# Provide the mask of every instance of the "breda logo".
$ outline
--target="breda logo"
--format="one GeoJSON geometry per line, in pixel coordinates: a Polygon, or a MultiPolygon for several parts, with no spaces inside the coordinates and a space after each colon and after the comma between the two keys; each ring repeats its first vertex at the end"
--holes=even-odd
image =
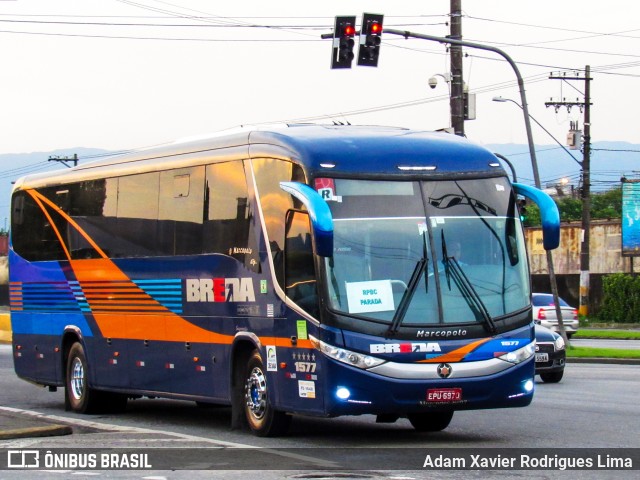
{"type": "Polygon", "coordinates": [[[438,343],[428,342],[430,343],[398,343],[376,344],[370,344],[370,353],[419,353],[440,352],[441,349],[438,343]]]}
{"type": "Polygon", "coordinates": [[[186,302],[255,302],[255,297],[252,278],[210,278],[208,279],[186,279],[186,302]]]}

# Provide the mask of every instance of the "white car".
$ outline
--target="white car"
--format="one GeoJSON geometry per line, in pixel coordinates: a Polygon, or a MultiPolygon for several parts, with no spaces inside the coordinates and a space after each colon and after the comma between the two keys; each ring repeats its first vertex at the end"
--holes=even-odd
{"type": "MultiPolygon", "coordinates": [[[[549,293],[532,293],[533,319],[535,323],[543,326],[557,332],[559,330],[553,295],[549,293]]],[[[559,299],[564,328],[568,338],[569,338],[577,331],[579,326],[578,313],[577,309],[571,306],[561,298],[559,299]]]]}

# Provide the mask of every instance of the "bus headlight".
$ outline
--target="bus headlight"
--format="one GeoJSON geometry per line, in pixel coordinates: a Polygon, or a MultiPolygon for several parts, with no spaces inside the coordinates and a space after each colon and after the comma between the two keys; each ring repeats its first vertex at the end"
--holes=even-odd
{"type": "Polygon", "coordinates": [[[333,346],[317,339],[309,334],[309,339],[315,348],[329,357],[346,364],[357,367],[357,368],[366,369],[383,364],[385,360],[333,346]]]}
{"type": "Polygon", "coordinates": [[[500,359],[514,364],[518,364],[532,357],[535,353],[535,342],[531,342],[533,343],[528,344],[521,348],[511,352],[505,354],[499,357],[500,359]]]}

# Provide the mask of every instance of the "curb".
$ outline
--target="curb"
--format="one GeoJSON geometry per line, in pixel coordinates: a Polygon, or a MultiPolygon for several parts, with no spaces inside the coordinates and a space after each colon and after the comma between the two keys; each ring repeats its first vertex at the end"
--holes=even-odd
{"type": "Polygon", "coordinates": [[[69,435],[73,433],[73,429],[71,425],[54,422],[35,412],[30,412],[7,406],[0,406],[0,441],[12,439],[31,438],[57,436],[69,435]]]}
{"type": "Polygon", "coordinates": [[[70,426],[56,425],[52,425],[48,426],[36,427],[7,430],[0,430],[0,440],[42,437],[71,435],[74,432],[70,426]]]}
{"type": "Polygon", "coordinates": [[[590,363],[609,364],[632,365],[640,365],[640,359],[611,358],[585,357],[567,357],[566,360],[567,363],[590,363]]]}
{"type": "Polygon", "coordinates": [[[10,316],[8,313],[1,312],[0,315],[0,343],[4,343],[7,344],[12,342],[12,334],[10,316]]]}

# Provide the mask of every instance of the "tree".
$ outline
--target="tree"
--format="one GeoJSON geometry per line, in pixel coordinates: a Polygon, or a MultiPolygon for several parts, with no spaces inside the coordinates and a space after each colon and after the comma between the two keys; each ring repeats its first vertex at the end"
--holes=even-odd
{"type": "MultiPolygon", "coordinates": [[[[567,222],[572,221],[581,220],[582,216],[582,204],[581,200],[569,197],[566,197],[556,201],[560,213],[560,217],[563,222],[567,222]]],[[[593,219],[593,212],[592,217],[593,219]]]]}
{"type": "MultiPolygon", "coordinates": [[[[619,187],[600,193],[591,195],[591,219],[604,219],[621,218],[622,210],[622,189],[619,187]]],[[[582,202],[580,199],[571,197],[563,197],[555,200],[559,210],[561,222],[580,221],[582,218],[582,202]]],[[[526,226],[540,226],[541,222],[539,210],[535,204],[529,203],[527,206],[527,217],[523,224],[526,226]]]]}
{"type": "Polygon", "coordinates": [[[591,212],[592,218],[602,219],[621,218],[622,212],[622,188],[618,187],[599,194],[593,195],[591,201],[591,212]]]}

